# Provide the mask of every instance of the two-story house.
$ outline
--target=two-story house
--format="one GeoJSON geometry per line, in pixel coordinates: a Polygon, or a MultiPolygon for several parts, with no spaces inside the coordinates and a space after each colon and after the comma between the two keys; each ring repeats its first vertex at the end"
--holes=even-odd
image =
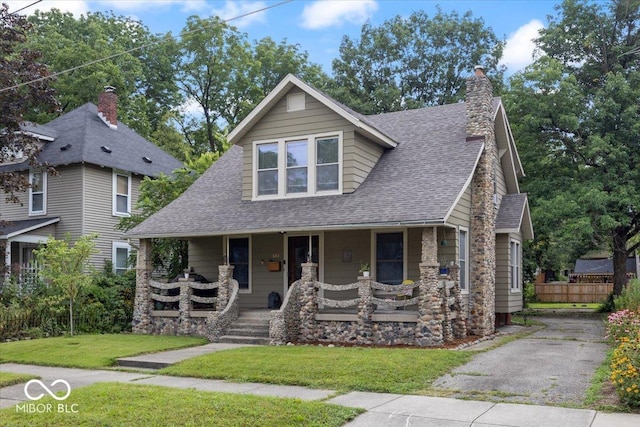
{"type": "MultiPolygon", "coordinates": [[[[205,277],[217,278],[219,264],[230,264],[238,286],[239,309],[267,308],[272,292],[281,294],[285,306],[297,303],[293,317],[300,334],[286,335],[291,340],[413,344],[430,346],[429,331],[443,327],[450,306],[460,305],[458,319],[463,318],[469,331],[480,336],[492,333],[496,324],[522,308],[522,243],[533,236],[526,194],[519,192],[518,177],[524,175],[502,101],[493,97],[490,83],[480,67],[467,81],[467,102],[377,115],[362,116],[290,74],[227,136],[232,147],[179,198],[129,232],[131,237],[140,238],[142,247],[155,237],[175,237],[189,240],[189,266],[205,277]],[[311,285],[292,296],[293,285],[301,280],[311,285]],[[370,277],[357,280],[365,266],[371,269],[370,277]],[[456,284],[449,291],[439,280],[445,278],[456,284]],[[397,339],[385,337],[383,330],[397,331],[397,339]],[[348,291],[340,302],[335,296],[339,290],[348,291]],[[395,286],[409,302],[403,302],[395,286]]],[[[207,326],[187,328],[182,306],[173,329],[169,327],[160,303],[171,298],[155,295],[148,283],[144,261],[139,267],[138,303],[133,326],[138,332],[203,331],[207,326]],[[148,306],[143,303],[148,297],[157,303],[148,306]]]]}
{"type": "Polygon", "coordinates": [[[138,188],[143,177],[167,174],[182,166],[180,162],[117,120],[117,95],[111,86],[99,95],[98,105],[87,103],[43,125],[26,123],[22,130],[36,136],[40,151],[37,161],[54,167],[57,173],[53,176],[42,169],[31,168],[28,162],[19,156],[12,163],[0,165],[0,170],[27,173],[32,187],[26,192],[18,195],[21,203],[4,203],[5,196],[1,194],[0,219],[5,222],[0,228],[0,243],[5,249],[5,257],[0,260],[17,272],[33,260],[33,250],[50,236],[61,239],[68,233],[72,240],[91,233],[97,233],[96,248],[98,252],[90,260],[95,267],[102,268],[106,259],[112,261],[117,272],[126,269],[131,247],[127,238],[115,228],[121,217],[130,215],[138,197],[138,188]]]}

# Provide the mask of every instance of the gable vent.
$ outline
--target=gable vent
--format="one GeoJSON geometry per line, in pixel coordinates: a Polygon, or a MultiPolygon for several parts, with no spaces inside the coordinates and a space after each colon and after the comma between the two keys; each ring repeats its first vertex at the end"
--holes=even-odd
{"type": "Polygon", "coordinates": [[[110,153],[113,151],[107,146],[101,146],[101,150],[106,153],[110,153]]]}
{"type": "Polygon", "coordinates": [[[143,161],[147,163],[152,163],[152,161],[149,157],[145,156],[141,158],[144,160],[143,161]]]}
{"type": "Polygon", "coordinates": [[[62,151],[66,151],[70,148],[71,148],[72,145],[68,143],[64,146],[60,147],[61,152],[62,151]]]}

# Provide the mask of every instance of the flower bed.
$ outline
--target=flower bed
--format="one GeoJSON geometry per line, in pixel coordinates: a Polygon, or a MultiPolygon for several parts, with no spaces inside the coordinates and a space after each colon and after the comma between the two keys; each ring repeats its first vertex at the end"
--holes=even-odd
{"type": "Polygon", "coordinates": [[[640,406],[640,310],[634,311],[627,309],[610,314],[607,323],[607,336],[611,343],[616,346],[611,363],[611,379],[622,402],[632,406],[640,406]]]}

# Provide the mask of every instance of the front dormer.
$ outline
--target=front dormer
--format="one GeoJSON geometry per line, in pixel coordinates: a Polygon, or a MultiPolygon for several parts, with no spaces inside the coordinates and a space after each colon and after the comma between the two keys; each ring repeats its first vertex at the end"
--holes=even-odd
{"type": "Polygon", "coordinates": [[[337,195],[354,192],[364,181],[386,149],[390,149],[398,145],[394,140],[367,122],[366,118],[345,107],[290,74],[229,134],[229,142],[243,147],[243,200],[264,200],[337,195]]]}

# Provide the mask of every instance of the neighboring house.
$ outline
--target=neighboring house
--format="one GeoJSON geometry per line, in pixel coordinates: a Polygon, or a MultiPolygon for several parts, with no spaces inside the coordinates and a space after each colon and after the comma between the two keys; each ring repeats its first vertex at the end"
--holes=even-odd
{"type": "MultiPolygon", "coordinates": [[[[283,295],[284,305],[271,321],[271,342],[291,340],[434,345],[447,339],[448,321],[456,317],[475,335],[492,334],[496,322],[508,321],[511,313],[522,310],[522,242],[534,238],[526,195],[519,192],[518,178],[524,174],[501,99],[493,98],[491,85],[480,67],[467,83],[467,102],[364,117],[290,74],[227,136],[232,147],[199,178],[182,196],[129,232],[130,237],[141,239],[134,331],[146,333],[200,333],[215,341],[234,316],[215,326],[218,316],[196,315],[187,298],[180,297],[180,310],[169,313],[159,309],[164,301],[178,301],[178,296],[166,296],[167,287],[150,281],[148,255],[151,237],[175,237],[189,240],[189,266],[196,272],[211,279],[222,275],[217,286],[228,285],[226,263],[230,264],[239,289],[237,300],[240,309],[268,308],[273,291],[283,295]],[[370,265],[371,277],[358,277],[362,262],[370,265]],[[448,276],[438,276],[438,266],[450,268],[448,276]],[[406,304],[396,296],[401,290],[409,300],[406,304]],[[342,300],[335,295],[346,289],[342,300]],[[381,301],[390,298],[390,307],[381,301]]],[[[220,320],[223,314],[231,289],[224,292],[220,320]]]]}
{"type": "MultiPolygon", "coordinates": [[[[613,265],[613,260],[610,258],[586,258],[584,259],[577,259],[575,264],[574,271],[569,277],[571,282],[580,283],[613,283],[613,276],[614,272],[613,265]]],[[[639,267],[637,257],[633,256],[626,259],[626,274],[628,279],[635,278],[639,267]]]]}
{"type": "Polygon", "coordinates": [[[51,175],[41,169],[32,169],[27,161],[18,157],[14,163],[0,165],[0,171],[28,173],[31,187],[27,192],[18,195],[21,203],[5,203],[3,193],[0,205],[0,220],[7,222],[0,227],[0,245],[5,246],[5,257],[1,260],[17,273],[33,261],[33,251],[50,236],[61,240],[68,232],[72,240],[91,233],[97,233],[96,248],[99,252],[90,259],[95,267],[102,268],[106,259],[112,261],[117,272],[128,269],[127,261],[131,247],[124,233],[114,230],[121,217],[129,216],[137,200],[140,181],[146,176],[154,177],[162,173],[168,174],[182,166],[180,162],[117,120],[117,96],[110,86],[99,98],[98,106],[88,103],[65,114],[44,125],[26,123],[22,130],[37,137],[41,151],[38,156],[38,161],[55,167],[57,174],[51,175]]]}

